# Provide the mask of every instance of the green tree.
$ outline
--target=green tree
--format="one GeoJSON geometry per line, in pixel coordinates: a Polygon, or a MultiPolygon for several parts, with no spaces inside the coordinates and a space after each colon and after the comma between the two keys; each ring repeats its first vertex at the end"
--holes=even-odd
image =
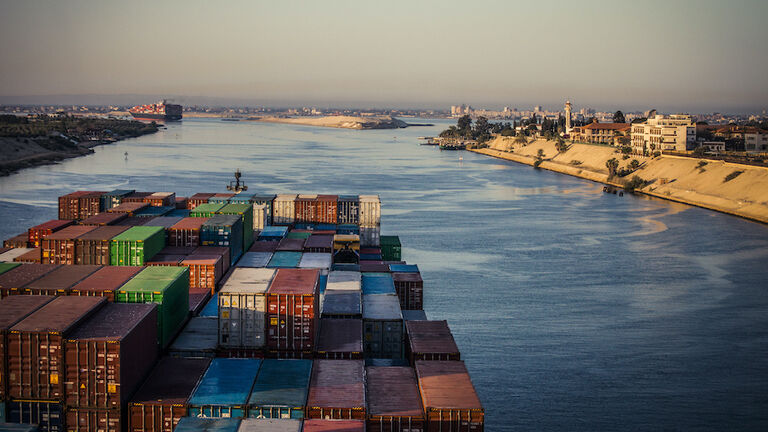
{"type": "Polygon", "coordinates": [[[488,121],[486,117],[479,116],[475,123],[473,137],[480,141],[484,141],[490,138],[490,132],[491,126],[488,121]]]}
{"type": "Polygon", "coordinates": [[[472,121],[470,115],[464,115],[457,120],[457,127],[458,133],[462,135],[466,135],[471,132],[471,125],[472,121]]]}
{"type": "Polygon", "coordinates": [[[539,168],[540,165],[543,161],[545,156],[543,149],[539,149],[537,153],[535,162],[533,163],[534,168],[539,168]]]}
{"type": "Polygon", "coordinates": [[[612,158],[607,161],[606,162],[606,166],[608,170],[609,176],[609,178],[615,176],[619,165],[619,161],[615,158],[612,158]]]}
{"type": "Polygon", "coordinates": [[[621,110],[617,110],[613,115],[613,122],[616,123],[625,123],[625,117],[621,110]]]}
{"type": "Polygon", "coordinates": [[[565,153],[568,149],[568,147],[564,139],[560,137],[558,137],[555,145],[556,149],[559,153],[565,153]]]}
{"type": "Polygon", "coordinates": [[[514,139],[513,142],[517,144],[522,144],[524,147],[528,142],[528,141],[525,135],[521,133],[522,134],[517,134],[514,139]]]}
{"type": "Polygon", "coordinates": [[[638,169],[640,164],[638,160],[634,159],[632,159],[628,165],[631,170],[633,170],[633,171],[638,169]]]}

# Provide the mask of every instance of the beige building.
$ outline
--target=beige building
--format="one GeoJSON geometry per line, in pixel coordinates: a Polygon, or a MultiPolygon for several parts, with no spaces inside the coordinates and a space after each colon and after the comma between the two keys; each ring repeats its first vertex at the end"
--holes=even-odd
{"type": "Polygon", "coordinates": [[[745,150],[748,153],[768,153],[768,131],[759,130],[755,131],[751,131],[745,132],[744,136],[745,150]]]}
{"type": "Polygon", "coordinates": [[[684,152],[694,147],[696,138],[696,126],[690,115],[679,114],[675,115],[656,115],[643,123],[631,124],[631,145],[635,154],[651,154],[657,151],[663,152],[684,152]]]}
{"type": "Polygon", "coordinates": [[[621,137],[628,136],[631,129],[631,125],[627,123],[602,123],[594,122],[586,126],[576,127],[571,130],[570,136],[573,141],[580,142],[601,144],[614,145],[619,146],[621,137]]]}

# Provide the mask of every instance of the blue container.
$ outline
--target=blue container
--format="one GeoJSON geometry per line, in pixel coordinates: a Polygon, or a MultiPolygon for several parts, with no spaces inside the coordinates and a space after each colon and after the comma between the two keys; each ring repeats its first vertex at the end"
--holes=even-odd
{"type": "Polygon", "coordinates": [[[208,418],[182,417],[177,425],[173,430],[176,432],[198,432],[202,431],[207,432],[237,432],[241,422],[241,418],[208,418]]]}
{"type": "Polygon", "coordinates": [[[419,269],[417,265],[399,264],[390,264],[389,266],[390,272],[411,273],[420,273],[419,269]]]}
{"type": "Polygon", "coordinates": [[[247,403],[261,364],[261,360],[255,359],[215,358],[212,362],[189,401],[189,416],[195,417],[216,418],[222,417],[235,418],[245,418],[247,403]]]}
{"type": "Polygon", "coordinates": [[[363,273],[362,278],[362,292],[364,295],[373,294],[387,294],[396,295],[396,292],[392,276],[388,273],[375,273],[363,273]]]}
{"type": "Polygon", "coordinates": [[[7,423],[20,423],[24,424],[39,425],[40,431],[59,432],[65,432],[64,423],[65,419],[63,406],[59,402],[37,401],[25,401],[13,401],[7,402],[6,409],[7,423]]]}
{"type": "Polygon", "coordinates": [[[215,197],[215,196],[208,199],[208,203],[221,204],[229,204],[230,202],[230,197],[215,197]]]}
{"type": "Polygon", "coordinates": [[[380,261],[383,259],[382,258],[381,254],[360,254],[360,260],[375,261],[380,261]]]}
{"type": "Polygon", "coordinates": [[[139,217],[154,217],[163,216],[169,213],[174,210],[174,207],[158,206],[149,206],[134,213],[134,216],[139,217]]]}
{"type": "Polygon", "coordinates": [[[251,204],[254,202],[253,199],[254,194],[248,193],[240,193],[228,199],[230,203],[245,204],[251,204]]]}
{"type": "Polygon", "coordinates": [[[190,216],[190,210],[186,209],[175,209],[165,215],[171,217],[181,217],[185,218],[190,216]]]}
{"type": "Polygon", "coordinates": [[[218,294],[214,294],[202,310],[199,315],[201,317],[218,317],[218,294]]]}
{"type": "Polygon", "coordinates": [[[279,419],[283,418],[302,419],[306,416],[304,408],[306,404],[312,367],[312,360],[302,360],[268,359],[263,361],[261,369],[255,383],[248,402],[248,417],[255,418],[270,418],[279,419]]]}
{"type": "Polygon", "coordinates": [[[337,234],[348,235],[359,235],[360,231],[359,226],[350,224],[341,224],[336,226],[336,228],[337,234]]]}
{"type": "Polygon", "coordinates": [[[118,189],[107,193],[101,196],[100,201],[100,211],[106,211],[120,204],[123,198],[135,192],[135,190],[122,190],[118,189]]]}
{"type": "Polygon", "coordinates": [[[397,359],[375,358],[365,358],[365,366],[368,367],[373,366],[396,367],[407,367],[411,366],[408,360],[404,359],[397,359]]]}
{"type": "Polygon", "coordinates": [[[316,224],[314,229],[317,230],[329,230],[334,231],[337,229],[337,225],[335,224],[321,223],[317,223],[319,224],[316,224]]]}
{"type": "Polygon", "coordinates": [[[358,264],[344,263],[339,263],[337,264],[333,264],[332,269],[334,271],[352,271],[359,272],[360,268],[358,264]]]}
{"type": "Polygon", "coordinates": [[[325,291],[327,286],[328,276],[329,275],[320,275],[318,281],[318,290],[319,294],[323,294],[325,291]]]}
{"type": "Polygon", "coordinates": [[[297,268],[300,262],[302,256],[302,252],[279,251],[274,253],[267,266],[267,268],[297,268]]]}
{"type": "Polygon", "coordinates": [[[0,423],[5,423],[6,421],[6,406],[4,401],[0,401],[0,423]]]}
{"type": "Polygon", "coordinates": [[[201,225],[200,240],[200,246],[209,246],[230,247],[230,260],[233,264],[241,257],[243,246],[243,219],[238,215],[215,215],[201,225]]]}
{"type": "Polygon", "coordinates": [[[288,231],[288,227],[284,226],[267,226],[259,233],[258,241],[272,241],[276,240],[278,241],[284,238],[288,231]]]}
{"type": "Polygon", "coordinates": [[[302,222],[301,223],[297,222],[298,223],[294,223],[294,229],[303,230],[310,230],[314,229],[315,224],[314,223],[302,222]]]}

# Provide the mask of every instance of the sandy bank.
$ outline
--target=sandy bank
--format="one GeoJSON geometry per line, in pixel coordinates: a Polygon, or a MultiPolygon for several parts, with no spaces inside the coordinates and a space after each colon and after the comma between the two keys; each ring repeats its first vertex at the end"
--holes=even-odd
{"type": "Polygon", "coordinates": [[[390,116],[366,117],[342,116],[324,116],[322,117],[293,117],[289,118],[277,117],[263,117],[251,119],[257,121],[277,123],[284,123],[302,125],[324,127],[344,128],[353,129],[391,129],[408,127],[407,123],[390,116]]]}
{"type": "Polygon", "coordinates": [[[598,182],[619,186],[635,174],[648,183],[637,191],[652,196],[684,203],[768,223],[768,168],[736,164],[719,161],[688,158],[664,155],[656,158],[633,156],[625,160],[611,147],[574,144],[564,153],[558,153],[553,142],[541,140],[525,145],[513,144],[512,138],[499,137],[489,143],[490,148],[471,151],[530,165],[534,163],[539,149],[544,150],[545,160],[539,167],[546,169],[598,182]],[[638,170],[624,178],[609,178],[605,162],[613,157],[620,161],[620,169],[625,167],[635,158],[641,164],[638,170]],[[726,182],[726,177],[739,171],[739,175],[726,182]]]}

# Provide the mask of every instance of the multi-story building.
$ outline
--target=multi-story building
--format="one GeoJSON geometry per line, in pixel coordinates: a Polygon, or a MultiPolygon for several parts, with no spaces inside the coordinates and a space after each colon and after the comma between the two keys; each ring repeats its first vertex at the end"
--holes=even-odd
{"type": "Polygon", "coordinates": [[[695,146],[696,134],[696,126],[690,115],[678,114],[676,115],[656,115],[645,122],[632,124],[631,128],[632,146],[634,154],[651,154],[657,151],[662,153],[671,151],[684,152],[691,149],[695,146]]]}
{"type": "Polygon", "coordinates": [[[748,153],[768,153],[768,131],[760,130],[753,130],[745,133],[744,134],[745,151],[748,153]]]}
{"type": "Polygon", "coordinates": [[[570,134],[571,140],[579,142],[614,145],[620,145],[621,137],[625,137],[629,135],[631,129],[631,125],[627,123],[599,123],[595,121],[589,125],[573,128],[570,134]]]}

